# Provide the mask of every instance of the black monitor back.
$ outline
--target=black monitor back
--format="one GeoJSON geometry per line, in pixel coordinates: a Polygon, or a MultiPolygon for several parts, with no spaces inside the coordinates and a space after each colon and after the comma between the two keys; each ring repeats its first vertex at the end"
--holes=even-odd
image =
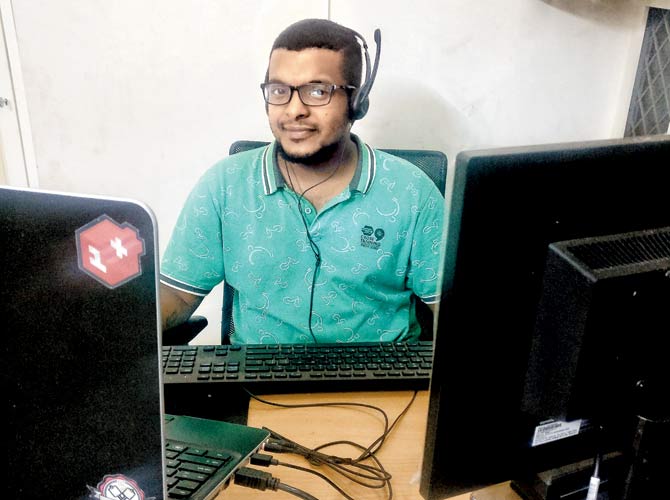
{"type": "Polygon", "coordinates": [[[531,344],[539,305],[548,246],[551,242],[670,226],[670,139],[666,135],[646,138],[548,145],[467,152],[458,155],[448,213],[442,301],[438,321],[425,454],[422,473],[421,492],[425,498],[442,498],[510,479],[535,470],[544,470],[592,456],[594,436],[586,424],[576,436],[539,446],[530,446],[538,421],[523,411],[523,397],[531,344]]]}

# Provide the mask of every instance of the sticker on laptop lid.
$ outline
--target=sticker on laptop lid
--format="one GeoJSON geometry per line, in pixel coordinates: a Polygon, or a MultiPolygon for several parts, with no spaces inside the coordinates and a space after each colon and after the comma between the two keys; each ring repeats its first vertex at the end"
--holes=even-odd
{"type": "Polygon", "coordinates": [[[144,241],[139,235],[139,231],[129,223],[119,224],[107,215],[103,215],[88,224],[76,230],[76,237],[78,260],[78,265],[81,270],[102,284],[111,289],[117,288],[142,274],[141,263],[141,257],[146,254],[144,241]]]}
{"type": "Polygon", "coordinates": [[[579,434],[583,420],[576,420],[568,422],[553,420],[543,422],[535,428],[532,444],[533,447],[556,441],[579,434]]]}
{"type": "Polygon", "coordinates": [[[154,500],[156,497],[146,497],[143,491],[135,481],[122,475],[106,475],[96,488],[88,487],[90,494],[88,498],[102,500],[154,500]]]}

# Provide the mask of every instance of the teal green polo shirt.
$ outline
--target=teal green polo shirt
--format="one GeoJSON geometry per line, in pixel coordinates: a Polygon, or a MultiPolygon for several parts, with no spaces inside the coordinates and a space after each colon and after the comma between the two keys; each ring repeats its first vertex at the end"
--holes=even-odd
{"type": "Polygon", "coordinates": [[[308,323],[318,342],[360,342],[416,339],[421,331],[414,314],[413,293],[429,305],[439,300],[440,282],[438,274],[443,226],[444,200],[436,186],[419,168],[404,160],[372,148],[354,135],[360,158],[350,185],[317,212],[308,200],[301,199],[286,185],[276,162],[275,144],[230,156],[217,163],[203,175],[187,199],[162,259],[161,280],[164,284],[202,297],[224,280],[236,290],[233,305],[234,334],[230,340],[235,343],[313,342],[308,323]],[[307,232],[321,257],[319,266],[307,232]]]}

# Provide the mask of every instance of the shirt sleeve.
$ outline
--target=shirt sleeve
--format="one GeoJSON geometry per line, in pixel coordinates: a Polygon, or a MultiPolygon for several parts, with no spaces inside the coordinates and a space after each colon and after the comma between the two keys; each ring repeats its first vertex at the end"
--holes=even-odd
{"type": "Polygon", "coordinates": [[[438,189],[433,186],[425,200],[423,205],[417,215],[407,279],[409,288],[425,303],[432,304],[439,302],[441,293],[441,276],[440,272],[442,253],[442,239],[444,227],[444,210],[445,206],[444,199],[438,189]]]}
{"type": "Polygon", "coordinates": [[[161,261],[161,282],[178,289],[201,296],[205,295],[224,279],[223,250],[220,203],[216,195],[222,191],[218,186],[217,164],[202,176],[189,195],[183,207],[161,261]]]}

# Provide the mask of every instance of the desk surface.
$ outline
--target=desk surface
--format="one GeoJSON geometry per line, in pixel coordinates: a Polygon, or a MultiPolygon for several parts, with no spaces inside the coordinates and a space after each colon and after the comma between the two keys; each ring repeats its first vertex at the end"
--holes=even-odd
{"type": "MultiPolygon", "coordinates": [[[[336,440],[349,440],[368,447],[383,431],[383,416],[371,409],[347,406],[320,408],[278,408],[252,400],[249,409],[248,426],[267,427],[280,434],[310,448],[336,440]]],[[[386,470],[394,477],[391,481],[394,499],[420,499],[419,488],[420,470],[424,446],[428,401],[428,391],[419,391],[415,401],[393,430],[377,456],[386,470]]],[[[322,402],[354,402],[377,406],[385,410],[391,423],[399,415],[411,399],[413,393],[409,391],[392,392],[372,392],[274,395],[263,397],[269,401],[285,404],[312,404],[322,402]]],[[[340,500],[344,498],[323,480],[311,474],[280,466],[265,469],[286,484],[301,489],[322,500],[340,500]]],[[[366,489],[338,475],[329,474],[321,468],[316,468],[320,472],[325,473],[351,496],[357,500],[387,500],[388,489],[366,489]]],[[[475,496],[476,500],[519,500],[507,483],[478,492],[475,496]]],[[[218,496],[217,500],[232,498],[241,500],[262,498],[265,493],[231,484],[229,488],[218,496]]],[[[274,454],[275,459],[309,468],[309,464],[302,458],[287,454],[274,454]]],[[[353,457],[359,455],[350,447],[334,447],[329,453],[353,457]]],[[[267,496],[279,500],[298,498],[283,491],[267,492],[267,496]]],[[[470,493],[453,498],[457,500],[470,500],[470,493]]]]}

